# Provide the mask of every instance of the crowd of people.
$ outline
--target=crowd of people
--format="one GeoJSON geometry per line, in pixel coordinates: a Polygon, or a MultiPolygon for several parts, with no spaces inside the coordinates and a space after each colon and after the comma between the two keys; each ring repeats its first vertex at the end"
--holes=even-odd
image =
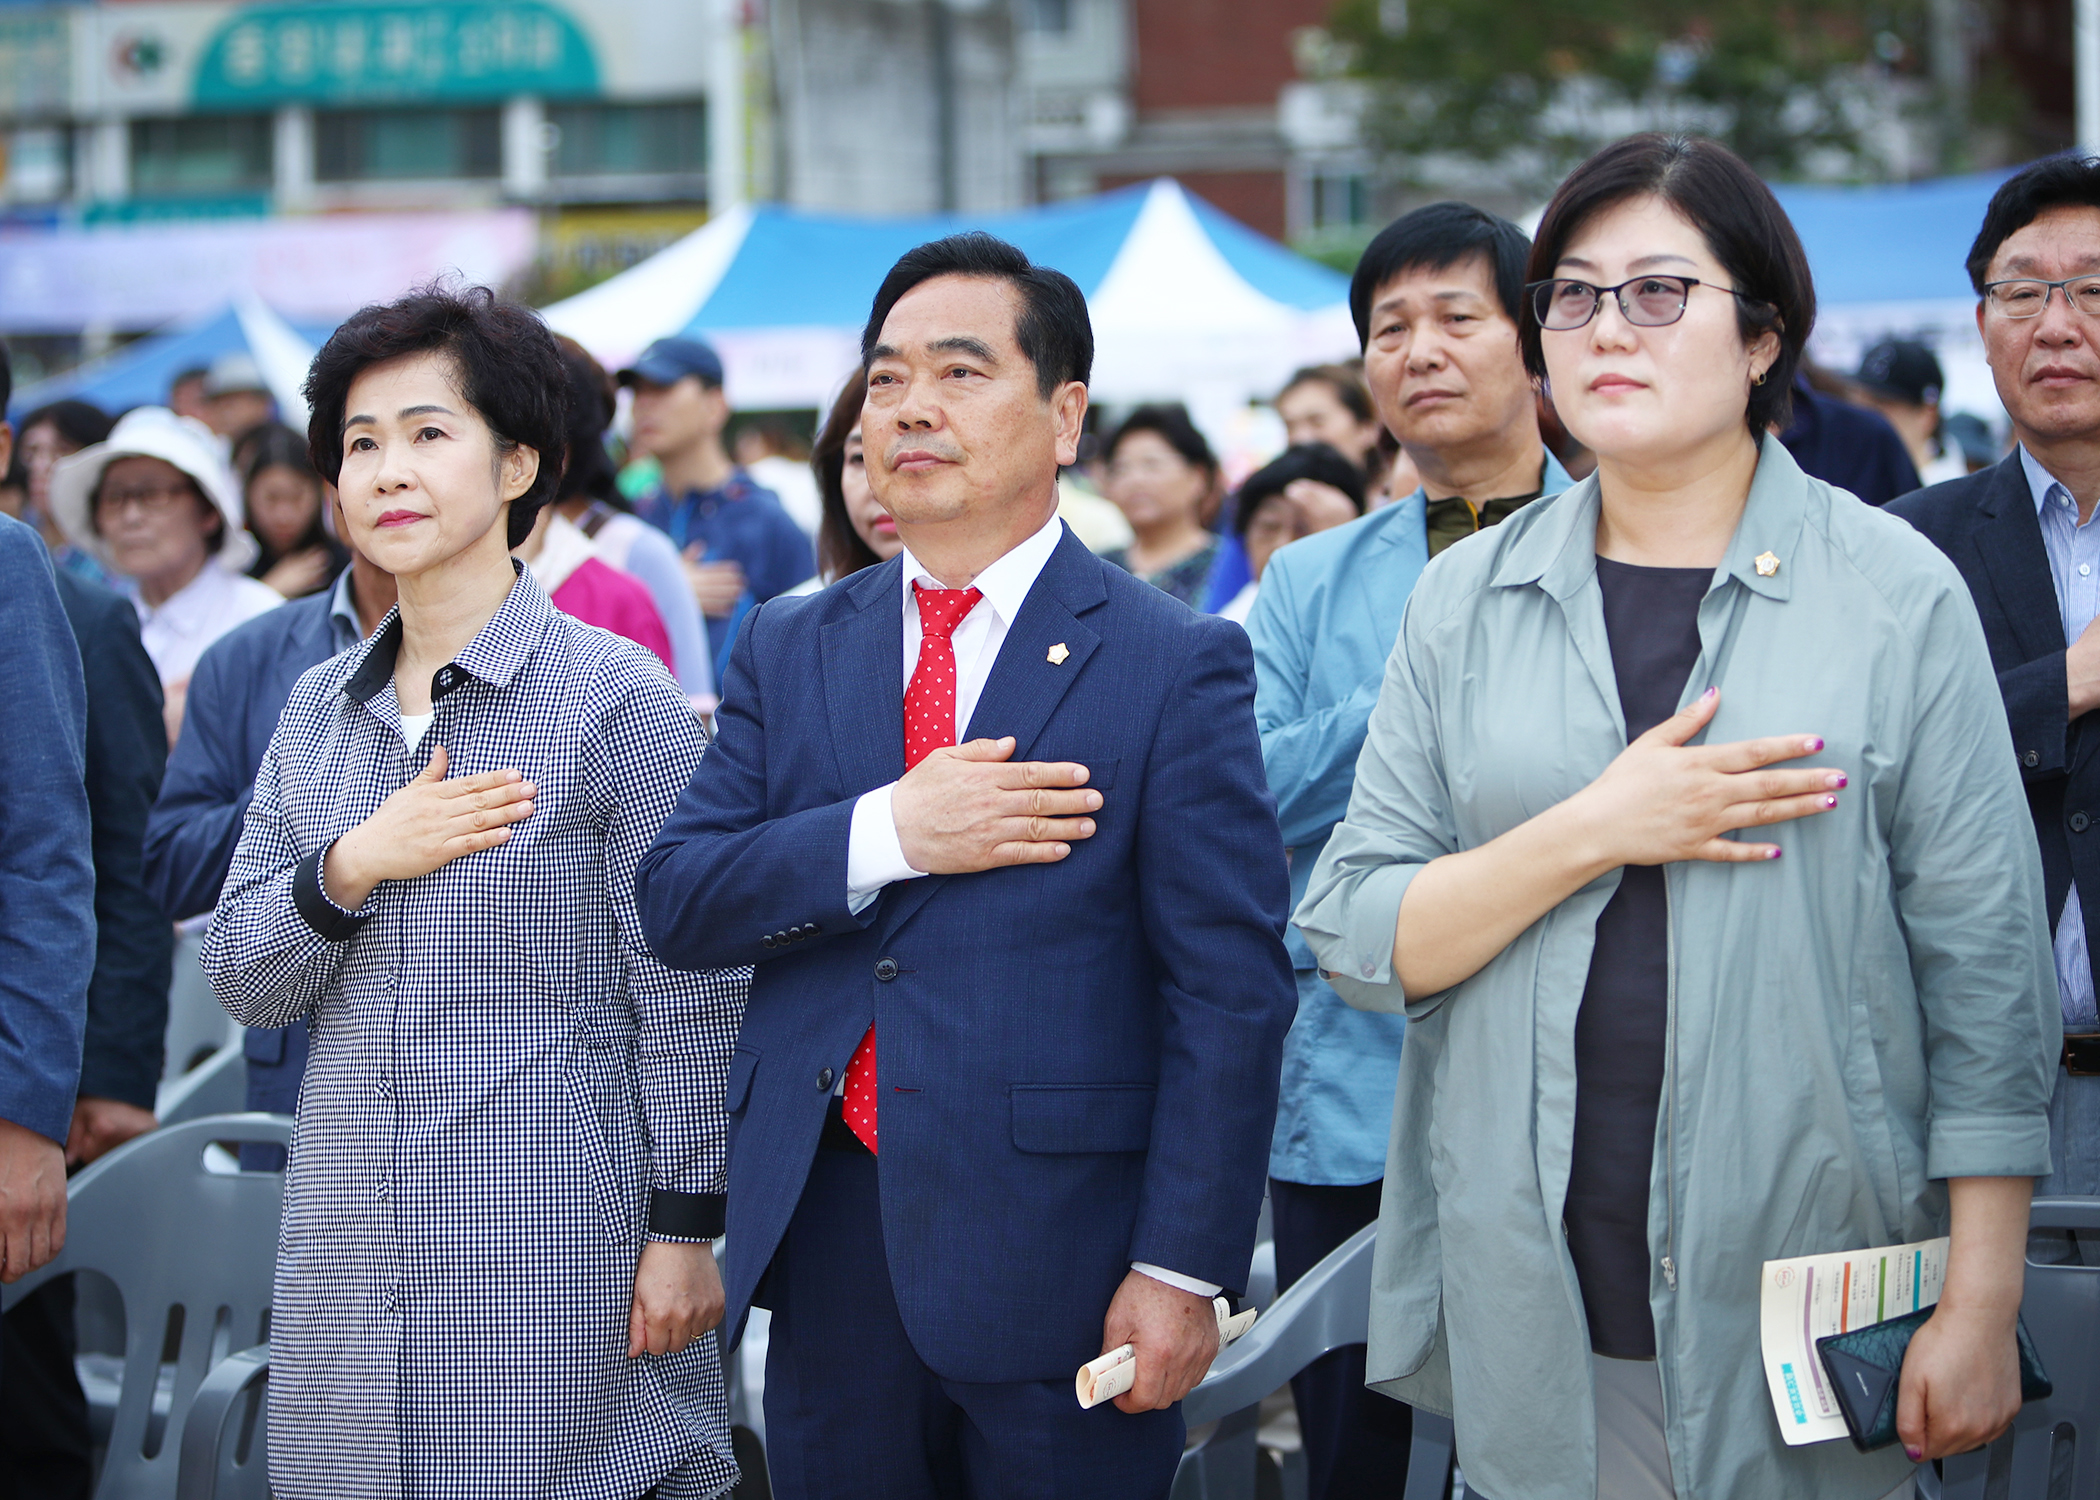
{"type": "MultiPolygon", "coordinates": [[[[721,1356],[763,1307],[769,1483],[787,1497],[1166,1495],[1186,1439],[1179,1405],[1218,1353],[1213,1297],[1244,1295],[1265,1196],[1281,1288],[1375,1222],[1370,1343],[1329,1352],[1291,1382],[1315,1498],[1398,1495],[1416,1407],[1452,1416],[1468,1490],[1505,1500],[1905,1500],[1917,1466],[1992,1441],[2020,1405],[2014,1329],[2027,1255],[2100,1264],[2100,1245],[2026,1241],[2031,1192],[2100,1194],[2100,1021],[2082,884],[2100,882],[2088,716],[2100,698],[2100,159],[2057,157],[2014,175],[1994,197],[1966,265],[2012,447],[1942,403],[1943,371],[1922,343],[1885,341],[1843,379],[1809,364],[1816,291],[1786,214],[1744,163],[1709,141],[1643,134],[1606,147],[1561,184],[1534,235],[1466,203],[1414,209],[1369,243],[1349,288],[1361,359],[1291,372],[1273,397],[1283,451],[1234,477],[1182,406],[1091,409],[1092,326],[1074,283],[983,233],[909,251],[877,291],[854,370],[806,450],[777,423],[734,430],[721,358],[701,339],[664,338],[616,373],[489,291],[439,284],[354,314],[313,360],[306,433],[282,425],[254,362],[235,354],[121,417],[62,401],[0,428],[0,579],[14,643],[0,676],[0,1279],[19,1280],[63,1245],[66,1176],[152,1128],[172,973],[198,962],[243,1034],[249,1107],[297,1116],[292,1148],[243,1147],[241,1168],[287,1174],[271,1332],[269,1468],[278,1495],[717,1496],[736,1482],[721,1356]],[[1788,1446],[1772,1418],[1757,1346],[1764,1261],[1950,1236],[1944,1294],[1904,1359],[1896,1447],[1788,1446]],[[1072,1371],[1127,1343],[1138,1374],[1111,1406],[1080,1408],[1072,1371]]],[[[0,1345],[0,1495],[86,1496],[93,1471],[65,1282],[12,1308],[0,1345]]]]}

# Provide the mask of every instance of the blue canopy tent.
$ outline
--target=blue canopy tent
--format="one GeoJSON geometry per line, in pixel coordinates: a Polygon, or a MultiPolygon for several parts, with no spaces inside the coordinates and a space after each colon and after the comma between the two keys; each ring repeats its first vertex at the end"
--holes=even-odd
{"type": "Polygon", "coordinates": [[[70,398],[89,402],[114,415],[139,405],[166,403],[174,377],[185,370],[209,366],[214,359],[230,352],[245,351],[255,356],[277,397],[281,411],[303,423],[305,411],[295,403],[298,379],[289,373],[298,356],[287,336],[305,346],[307,355],[333,331],[334,324],[288,325],[257,303],[240,307],[230,306],[209,317],[138,340],[62,374],[15,391],[7,407],[10,421],[53,401],[70,398]]]}
{"type": "Polygon", "coordinates": [[[1888,337],[1918,338],[1936,350],[1944,372],[1943,411],[1971,411],[1997,426],[2003,418],[1974,321],[1976,299],[1963,265],[1990,198],[2011,173],[2001,170],[1902,185],[1864,187],[1778,186],[1773,189],[1800,234],[1814,274],[1820,310],[1810,352],[1827,368],[1850,374],[1868,347],[1888,337]]]}
{"type": "Polygon", "coordinates": [[[900,255],[917,244],[964,229],[984,229],[1071,276],[1087,296],[1097,339],[1094,391],[1105,402],[1174,396],[1213,409],[1270,393],[1295,365],[1356,353],[1345,277],[1271,242],[1183,190],[1169,178],[1088,198],[997,215],[864,219],[764,206],[731,211],[637,267],[545,311],[550,324],[613,364],[625,363],[653,338],[685,332],[708,338],[723,354],[732,401],[744,407],[822,406],[856,362],[859,331],[881,278],[900,255]]]}

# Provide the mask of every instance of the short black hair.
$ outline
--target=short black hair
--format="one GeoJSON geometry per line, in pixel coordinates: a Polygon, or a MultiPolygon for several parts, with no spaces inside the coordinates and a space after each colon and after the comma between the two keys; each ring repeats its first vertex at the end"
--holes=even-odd
{"type": "Polygon", "coordinates": [[[2033,163],[2004,182],[1992,196],[1978,233],[1964,263],[1974,291],[1982,297],[1990,265],[2004,241],[2052,208],[2068,206],[2100,208],[2100,159],[2072,151],[2033,163]]]}
{"type": "Polygon", "coordinates": [[[100,408],[88,402],[75,399],[64,399],[44,405],[28,413],[17,427],[17,433],[26,433],[36,426],[49,424],[77,451],[106,441],[114,425],[114,419],[100,408]]]}
{"type": "Polygon", "coordinates": [[[1520,228],[1506,219],[1465,203],[1447,200],[1415,209],[1389,224],[1366,247],[1351,279],[1349,305],[1362,348],[1368,348],[1370,313],[1377,291],[1395,276],[1414,269],[1442,270],[1477,256],[1488,263],[1499,302],[1513,322],[1520,321],[1524,267],[1531,243],[1520,228]]]}
{"type": "Polygon", "coordinates": [[[1353,502],[1360,516],[1365,508],[1365,475],[1336,448],[1324,442],[1293,445],[1247,478],[1237,493],[1232,529],[1243,538],[1253,516],[1265,500],[1284,492],[1290,484],[1305,478],[1337,488],[1353,502]]]}
{"type": "Polygon", "coordinates": [[[1372,422],[1375,415],[1367,387],[1360,369],[1353,365],[1325,364],[1300,368],[1294,372],[1277,393],[1278,402],[1291,391],[1307,384],[1321,384],[1331,390],[1339,402],[1361,423],[1372,422]]]}
{"type": "MultiPolygon", "coordinates": [[[[1761,382],[1750,388],[1745,420],[1753,434],[1785,426],[1790,418],[1793,380],[1815,321],[1816,299],[1808,260],[1792,223],[1764,181],[1728,148],[1704,138],[1648,132],[1630,136],[1598,151],[1565,179],[1544,211],[1532,249],[1526,280],[1550,280],[1571,239],[1598,215],[1630,199],[1650,195],[1660,198],[1696,228],[1743,296],[1734,298],[1740,331],[1747,344],[1768,331],[1777,334],[1780,351],[1761,382]]],[[[1540,325],[1529,307],[1518,324],[1526,368],[1538,381],[1546,380],[1540,325]]]]}
{"type": "Polygon", "coordinates": [[[369,367],[404,356],[436,352],[452,362],[462,397],[488,425],[501,453],[522,445],[535,449],[541,462],[532,486],[509,507],[508,546],[517,547],[530,533],[539,510],[558,494],[564,463],[570,386],[553,336],[533,310],[500,299],[487,287],[432,283],[389,303],[365,306],[343,323],[316,354],[302,392],[310,405],[309,448],[316,470],[332,482],[338,480],[343,459],[345,406],[351,383],[369,367]]]}
{"type": "Polygon", "coordinates": [[[928,280],[948,275],[996,279],[1011,285],[1023,301],[1015,330],[1016,343],[1036,369],[1040,394],[1047,401],[1064,382],[1090,382],[1095,340],[1085,299],[1077,285],[1062,272],[1033,264],[1021,250],[983,231],[970,231],[922,244],[900,257],[879,286],[861,341],[862,363],[870,363],[889,312],[904,295],[928,280]]]}
{"type": "Polygon", "coordinates": [[[556,336],[556,345],[569,392],[565,463],[557,497],[560,501],[583,496],[623,510],[632,509],[617,487],[617,468],[605,447],[604,437],[613,420],[616,403],[612,381],[604,367],[579,344],[565,336],[556,336]]]}
{"type": "Polygon", "coordinates": [[[1123,419],[1101,450],[1103,459],[1112,463],[1120,445],[1135,433],[1150,432],[1160,437],[1190,465],[1202,469],[1214,481],[1219,471],[1218,460],[1200,430],[1196,427],[1181,402],[1138,405],[1123,419]]]}

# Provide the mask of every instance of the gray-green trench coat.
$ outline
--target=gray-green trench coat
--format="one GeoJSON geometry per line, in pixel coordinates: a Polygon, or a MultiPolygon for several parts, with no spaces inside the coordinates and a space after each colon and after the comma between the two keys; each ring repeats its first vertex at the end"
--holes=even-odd
{"type": "MultiPolygon", "coordinates": [[[[1970,594],[1950,563],[1910,527],[1807,475],[1767,437],[1742,522],[1698,614],[1702,651],[1684,701],[1718,683],[1723,698],[1702,743],[1815,732],[1829,748],[1803,764],[1838,766],[1852,778],[1837,810],[1755,832],[1785,849],[1769,864],[1676,863],[1666,868],[1672,946],[1669,1057],[1650,1186],[1651,1295],[1676,1488],[1683,1500],[1870,1500],[1898,1485],[1908,1466],[1899,1447],[1863,1457],[1844,1442],[1783,1446],[1759,1362],[1758,1300],[1763,1260],[1917,1240],[1946,1232],[1946,1177],[2047,1172],[2046,1108],[2061,1038],[2039,863],[2003,710],[1970,594]]],[[[1466,1476],[1498,1500],[1591,1500],[1595,1435],[1586,1321],[1560,1222],[1569,1170],[1576,1087],[1573,1035],[1598,917],[1619,880],[1603,876],[1539,920],[1475,976],[1446,992],[1406,1005],[1390,964],[1397,912],[1409,882],[1430,859],[1482,844],[1580,790],[1627,744],[1593,565],[1599,488],[1592,478],[1445,552],[1421,575],[1386,672],[1348,815],[1328,844],[1296,920],[1352,1005],[1408,1013],[1374,1273],[1368,1378],[1385,1393],[1454,1416],[1466,1476]]]]}

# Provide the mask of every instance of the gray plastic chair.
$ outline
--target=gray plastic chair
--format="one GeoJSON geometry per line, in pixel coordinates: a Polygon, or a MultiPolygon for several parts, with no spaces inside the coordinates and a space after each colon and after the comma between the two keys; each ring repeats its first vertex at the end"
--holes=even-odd
{"type": "MultiPolygon", "coordinates": [[[[1280,1295],[1246,1335],[1223,1351],[1205,1378],[1181,1405],[1190,1429],[1215,1422],[1216,1428],[1184,1454],[1171,1492],[1172,1500],[1253,1500],[1256,1490],[1258,1408],[1261,1401],[1322,1355],[1367,1340],[1371,1271],[1376,1225],[1365,1226],[1280,1295]]],[[[1404,1500],[1442,1500],[1451,1465],[1452,1431],[1449,1420],[1417,1409],[1404,1500]]]]}
{"type": "Polygon", "coordinates": [[[196,930],[178,930],[171,974],[168,1020],[164,1035],[165,1057],[163,1083],[172,1083],[191,1070],[191,1064],[230,1044],[238,1046],[243,1029],[233,1021],[213,993],[200,962],[204,924],[196,924],[196,930]]]}
{"type": "MultiPolygon", "coordinates": [[[[208,1172],[202,1158],[214,1142],[288,1143],[293,1123],[287,1116],[243,1114],[213,1117],[162,1128],[124,1145],[78,1175],[69,1186],[66,1248],[53,1262],[0,1291],[2,1308],[56,1276],[89,1270],[110,1278],[122,1299],[126,1321],[123,1375],[97,1500],[165,1500],[176,1488],[178,1461],[193,1400],[208,1372],[229,1356],[267,1339],[282,1198],[281,1173],[208,1172]],[[161,1363],[164,1347],[176,1350],[172,1365],[161,1363]]],[[[249,1443],[251,1486],[219,1488],[219,1495],[265,1494],[260,1440],[249,1443]]]]}
{"type": "MultiPolygon", "coordinates": [[[[2022,1313],[2055,1391],[2050,1398],[2023,1406],[2010,1435],[1984,1450],[1943,1461],[1943,1500],[2088,1500],[2100,1493],[2100,1266],[2039,1264],[2027,1262],[2022,1313]]],[[[2054,1197],[2035,1200],[2030,1223],[2034,1229],[2073,1230],[2100,1237],[2100,1197],[2054,1197]]]]}
{"type": "Polygon", "coordinates": [[[243,1112],[246,1101],[245,1057],[240,1040],[224,1045],[199,1067],[161,1083],[156,1111],[162,1127],[212,1116],[243,1112]]]}

